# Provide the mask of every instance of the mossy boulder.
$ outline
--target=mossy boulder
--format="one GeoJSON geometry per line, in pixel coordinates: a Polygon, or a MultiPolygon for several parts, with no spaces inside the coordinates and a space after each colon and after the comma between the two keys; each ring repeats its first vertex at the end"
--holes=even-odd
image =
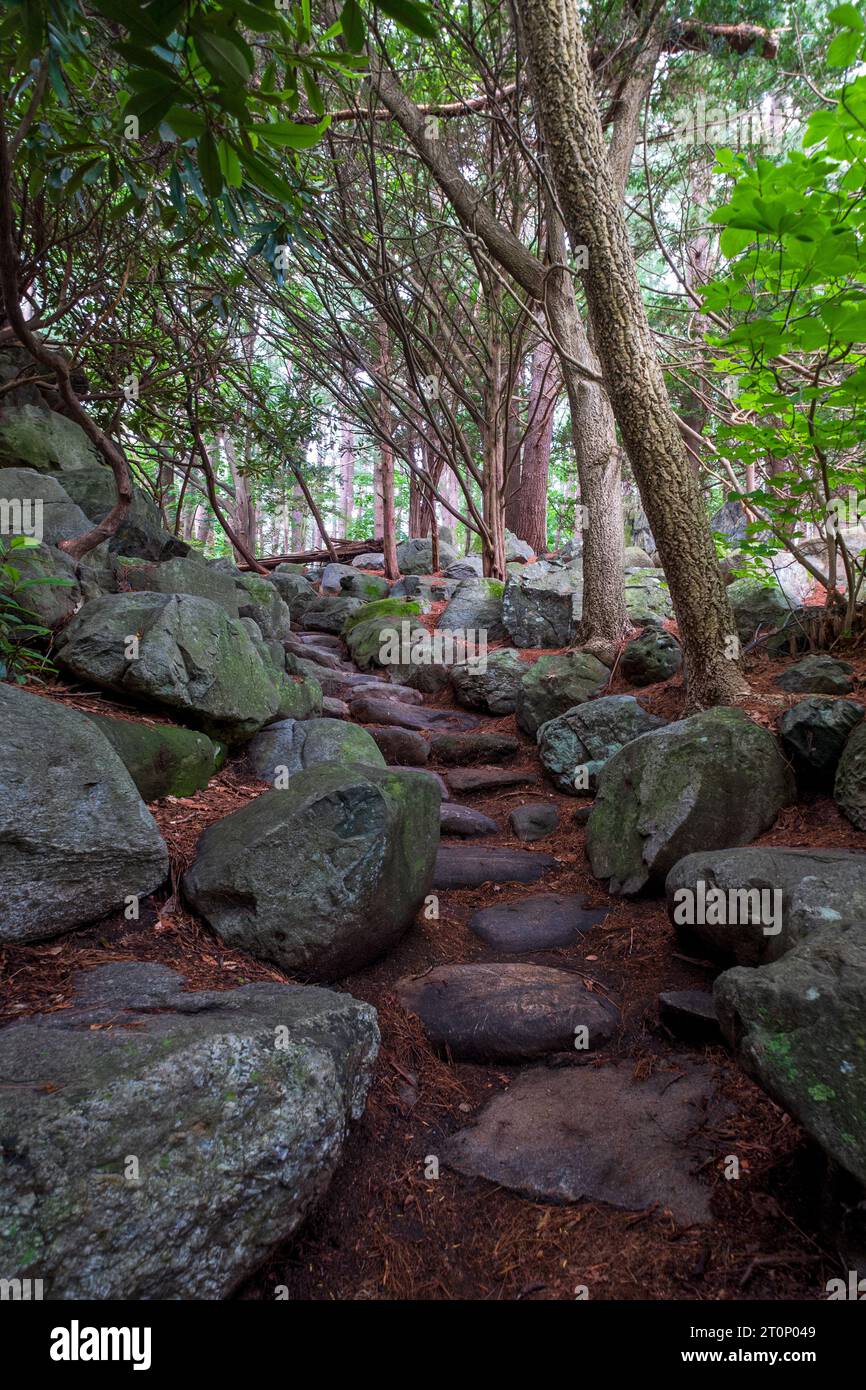
{"type": "Polygon", "coordinates": [[[503,715],[515,712],[521,683],[528,666],[514,649],[502,648],[489,653],[484,663],[468,662],[456,664],[449,671],[456,698],[460,704],[471,709],[478,709],[494,715],[503,715]]]}
{"type": "Polygon", "coordinates": [[[515,646],[527,648],[560,648],[568,646],[574,637],[582,610],[582,580],[579,571],[551,567],[543,562],[520,567],[519,573],[509,573],[503,596],[503,623],[515,646]]]}
{"type": "Polygon", "coordinates": [[[863,1184],[866,1180],[866,959],[866,927],[860,922],[844,928],[831,924],[815,932],[777,961],[757,969],[739,966],[718,977],[714,993],[720,1024],[742,1065],[842,1167],[863,1184]]]}
{"type": "Polygon", "coordinates": [[[418,620],[420,610],[419,604],[388,598],[364,605],[349,615],[342,632],[352,661],[362,670],[401,665],[400,658],[404,653],[404,634],[410,643],[414,634],[418,633],[422,641],[428,634],[418,620]]]}
{"type": "Polygon", "coordinates": [[[568,794],[592,796],[596,790],[598,774],[609,759],[625,745],[643,734],[665,726],[666,721],[643,710],[632,695],[616,695],[594,699],[542,724],[537,733],[539,756],[544,771],[558,789],[568,794]]]}
{"type": "Polygon", "coordinates": [[[269,579],[255,574],[244,574],[235,582],[239,616],[252,618],[258,625],[267,640],[282,640],[291,629],[291,614],[279,591],[269,579]]]}
{"type": "Polygon", "coordinates": [[[682,651],[677,639],[671,634],[658,628],[650,627],[638,637],[628,642],[622,653],[620,668],[623,678],[634,686],[642,687],[668,679],[678,671],[682,664],[682,651]]]}
{"type": "Polygon", "coordinates": [[[88,712],[86,717],[92,720],[111,744],[129,772],[144,801],[152,801],[168,795],[186,797],[205,787],[225,759],[225,746],[197,731],[167,724],[149,724],[139,721],[113,718],[88,712]]]}
{"type": "Polygon", "coordinates": [[[716,708],[639,736],[612,756],[599,775],[598,792],[587,826],[586,848],[595,876],[608,880],[611,893],[634,894],[649,886],[659,886],[676,861],[696,851],[735,847],[749,843],[773,824],[781,808],[794,798],[794,780],[774,737],[738,709],[716,708]]]}
{"type": "Polygon", "coordinates": [[[379,600],[388,596],[390,587],[387,580],[379,576],[354,571],[342,577],[340,585],[341,592],[368,602],[379,600]]]}
{"type": "Polygon", "coordinates": [[[230,617],[236,618],[240,615],[234,577],[209,566],[201,557],[194,555],[170,559],[164,562],[144,562],[124,556],[118,558],[116,566],[118,585],[137,592],[178,593],[207,599],[222,606],[230,617]]]}
{"type": "Polygon", "coordinates": [[[289,609],[292,624],[301,627],[306,610],[318,597],[314,588],[301,573],[279,566],[268,576],[289,609]]]}
{"type": "Polygon", "coordinates": [[[286,676],[261,655],[240,621],[229,617],[220,606],[206,599],[185,595],[135,592],[105,595],[88,602],[60,633],[56,648],[58,662],[76,677],[166,711],[173,711],[188,722],[227,742],[241,741],[281,714],[286,676]]]}
{"type": "Polygon", "coordinates": [[[319,595],[306,607],[303,617],[303,625],[306,630],[325,632],[338,635],[342,632],[347,620],[365,606],[362,600],[348,596],[319,595]]]}
{"type": "Polygon", "coordinates": [[[733,582],[727,587],[727,594],[741,643],[748,643],[761,631],[774,630],[782,625],[791,612],[791,606],[778,583],[759,577],[746,576],[733,582]]]}
{"type": "MultiPolygon", "coordinates": [[[[187,543],[165,529],[162,516],[154,500],[143,489],[133,485],[132,502],[129,510],[115,533],[108,541],[109,552],[156,561],[195,554],[187,543]]],[[[93,524],[103,521],[116,503],[117,492],[114,474],[108,466],[101,465],[63,473],[62,482],[69,495],[81,508],[93,524]]]]}
{"type": "Polygon", "coordinates": [[[53,700],[0,683],[0,718],[4,732],[0,745],[0,942],[20,943],[45,939],[63,933],[125,906],[129,896],[146,895],[159,886],[168,873],[168,855],[159,831],[120,757],[93,722],[81,713],[53,700]]]}
{"type": "Polygon", "coordinates": [[[374,738],[361,726],[337,719],[313,718],[303,721],[289,718],[271,724],[254,736],[247,748],[248,757],[257,776],[273,784],[304,769],[323,763],[337,763],[347,766],[358,763],[379,767],[385,767],[385,761],[374,738]]]}
{"type": "Polygon", "coordinates": [[[503,581],[487,578],[468,578],[461,582],[441,615],[438,625],[440,629],[449,629],[461,631],[472,630],[477,633],[483,633],[487,642],[499,641],[507,635],[503,619],[503,599],[505,586],[503,581]]]}
{"type": "MultiPolygon", "coordinates": [[[[403,574],[433,574],[432,542],[430,538],[413,538],[400,543],[397,547],[397,558],[399,570],[403,574]]],[[[439,556],[439,569],[444,570],[456,561],[458,555],[452,545],[442,539],[440,533],[439,556]]]]}
{"type": "Polygon", "coordinates": [[[200,840],[196,859],[182,880],[185,896],[222,939],[305,979],[336,979],[366,965],[392,947],[412,922],[431,884],[439,837],[439,790],[434,778],[406,771],[330,762],[307,768],[290,777],[285,788],[269,791],[206,830],[200,840]]]}
{"type": "Polygon", "coordinates": [[[517,723],[524,732],[534,735],[542,724],[572,708],[600,695],[610,678],[610,671],[595,656],[586,652],[575,651],[544,656],[524,670],[517,696],[517,723]]]}
{"type": "Polygon", "coordinates": [[[80,426],[71,419],[45,407],[33,404],[0,408],[0,468],[8,465],[27,467],[50,473],[89,470],[101,466],[98,454],[80,426]]]}

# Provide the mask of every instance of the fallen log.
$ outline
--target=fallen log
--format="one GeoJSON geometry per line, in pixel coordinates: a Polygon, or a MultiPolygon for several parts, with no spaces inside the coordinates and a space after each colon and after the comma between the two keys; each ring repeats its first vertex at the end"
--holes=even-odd
{"type": "MultiPolygon", "coordinates": [[[[328,562],[332,557],[327,549],[315,549],[281,555],[265,557],[257,557],[257,563],[264,568],[273,568],[282,563],[305,563],[328,562]]],[[[339,560],[350,560],[356,555],[372,552],[382,553],[383,540],[379,538],[356,541],[348,540],[334,540],[332,544],[339,560]]],[[[247,570],[251,567],[243,562],[238,562],[238,569],[247,570]]]]}

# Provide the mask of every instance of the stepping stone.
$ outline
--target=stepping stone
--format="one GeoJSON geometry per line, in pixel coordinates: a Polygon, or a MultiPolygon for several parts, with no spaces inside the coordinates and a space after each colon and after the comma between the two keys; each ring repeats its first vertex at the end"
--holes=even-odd
{"type": "Polygon", "coordinates": [[[505,1061],[537,1058],[551,1052],[572,1051],[578,1042],[583,1050],[595,1050],[610,1041],[618,1026],[618,1012],[598,994],[591,991],[578,976],[563,970],[531,965],[494,963],[440,966],[419,977],[403,978],[395,988],[403,1007],[420,1017],[425,1033],[435,1047],[448,1049],[455,1059],[505,1061]]]}
{"type": "Polygon", "coordinates": [[[341,655],[344,649],[341,638],[332,634],[317,632],[298,632],[285,639],[289,643],[295,641],[306,646],[311,646],[331,650],[341,655]]]}
{"type": "Polygon", "coordinates": [[[711,1186],[700,1182],[692,1173],[716,1149],[703,1127],[723,1116],[723,1108],[715,1099],[709,1067],[678,1062],[676,1071],[658,1071],[645,1080],[635,1081],[633,1062],[617,1065],[535,1069],[514,1081],[508,1090],[488,1103],[473,1124],[447,1140],[441,1152],[446,1164],[466,1176],[483,1178],[537,1201],[568,1204],[587,1199],[627,1210],[643,1210],[656,1204],[682,1227],[709,1221],[711,1186]]]}
{"type": "Polygon", "coordinates": [[[349,706],[345,701],[334,696],[324,696],[322,702],[322,716],[341,719],[348,719],[350,715],[349,706]]]}
{"type": "Polygon", "coordinates": [[[449,724],[456,728],[472,728],[480,722],[477,717],[448,710],[426,709],[409,706],[397,700],[362,694],[357,696],[353,694],[351,705],[352,716],[360,722],[374,724],[391,724],[413,729],[429,729],[438,724],[449,724]]]}
{"type": "Polygon", "coordinates": [[[660,1022],[678,1039],[689,1042],[721,1042],[722,1036],[713,995],[710,990],[690,989],[660,993],[658,1002],[660,1022]]]}
{"type": "Polygon", "coordinates": [[[439,889],[474,887],[489,882],[535,882],[547,870],[558,866],[558,861],[546,854],[495,847],[483,848],[467,845],[442,845],[438,851],[433,886],[439,889]]]}
{"type": "Polygon", "coordinates": [[[448,764],[462,764],[480,761],[491,762],[504,761],[520,751],[520,741],[513,736],[480,732],[460,734],[444,733],[435,735],[431,741],[431,751],[434,758],[448,764]]]}
{"type": "Polygon", "coordinates": [[[415,705],[423,704],[424,698],[422,693],[414,688],[399,684],[389,684],[382,681],[372,681],[368,675],[357,687],[357,694],[396,700],[406,704],[415,705]]]}
{"type": "Polygon", "coordinates": [[[398,765],[422,767],[427,763],[430,751],[428,742],[418,732],[393,726],[366,725],[366,729],[372,736],[389,765],[398,765]]]}
{"type": "Polygon", "coordinates": [[[584,895],[570,896],[549,894],[528,897],[481,910],[473,914],[469,922],[470,929],[490,946],[509,953],[523,953],[570,945],[608,915],[606,909],[587,908],[584,895]]]}
{"type": "Polygon", "coordinates": [[[299,655],[306,660],[328,669],[338,671],[345,670],[345,664],[335,652],[323,650],[310,644],[304,644],[300,651],[296,649],[288,648],[295,655],[299,655]]]}
{"type": "Polygon", "coordinates": [[[459,793],[467,793],[490,789],[519,785],[538,781],[538,775],[532,771],[522,771],[486,766],[479,766],[472,768],[457,768],[449,771],[446,775],[448,783],[453,791],[459,793]]]}
{"type": "Polygon", "coordinates": [[[500,830],[496,821],[471,808],[450,802],[440,807],[440,830],[442,835],[453,835],[470,838],[496,833],[500,830]]]}
{"type": "Polygon", "coordinates": [[[531,803],[515,808],[510,815],[510,825],[517,838],[529,842],[541,839],[559,829],[560,819],[557,807],[548,802],[531,803]]]}

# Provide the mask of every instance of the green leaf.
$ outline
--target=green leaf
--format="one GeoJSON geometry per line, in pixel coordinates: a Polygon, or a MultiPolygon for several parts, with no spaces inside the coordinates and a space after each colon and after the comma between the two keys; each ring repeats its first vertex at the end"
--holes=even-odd
{"type": "Polygon", "coordinates": [[[844,68],[850,67],[858,58],[863,37],[855,30],[845,30],[834,38],[829,47],[826,60],[829,67],[844,68]]]}
{"type": "Polygon", "coordinates": [[[216,80],[227,85],[240,84],[245,86],[253,71],[253,60],[248,48],[236,35],[215,34],[196,29],[195,36],[196,47],[203,63],[216,80]]]}
{"type": "Polygon", "coordinates": [[[330,123],[330,117],[327,117],[316,125],[287,122],[279,122],[254,126],[247,128],[263,141],[274,146],[296,149],[307,149],[317,144],[330,123]]]}
{"type": "Polygon", "coordinates": [[[349,47],[353,52],[358,53],[363,49],[366,36],[366,30],[362,12],[356,0],[346,0],[340,15],[343,33],[349,47]]]}
{"type": "Polygon", "coordinates": [[[427,8],[413,0],[377,0],[378,7],[403,27],[418,35],[429,38],[435,38],[438,33],[427,8]]]}
{"type": "Polygon", "coordinates": [[[850,3],[844,3],[838,5],[831,10],[827,18],[831,25],[862,31],[864,27],[864,21],[856,6],[850,3]]]}
{"type": "Polygon", "coordinates": [[[223,187],[223,177],[216,145],[210,131],[206,130],[204,134],[199,138],[197,147],[198,153],[198,163],[205,192],[212,198],[219,196],[223,187]]]}

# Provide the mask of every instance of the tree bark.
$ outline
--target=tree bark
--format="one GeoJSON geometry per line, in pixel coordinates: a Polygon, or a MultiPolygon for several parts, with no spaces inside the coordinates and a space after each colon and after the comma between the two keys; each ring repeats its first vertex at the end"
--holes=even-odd
{"type": "Polygon", "coordinates": [[[507,525],[517,536],[531,546],[535,555],[541,555],[547,548],[547,505],[549,469],[555,407],[561,390],[561,380],[553,348],[545,338],[537,345],[532,356],[527,426],[523,442],[522,455],[515,475],[509,476],[509,491],[511,506],[506,508],[507,525]]]}
{"type": "Polygon", "coordinates": [[[641,295],[623,212],[608,175],[602,129],[576,0],[517,0],[528,55],[539,122],[544,136],[558,197],[572,242],[587,246],[589,262],[582,275],[594,341],[609,395],[667,577],[680,630],[691,703],[701,707],[733,700],[747,689],[739,667],[739,646],[700,493],[672,410],[641,295]]]}
{"type": "MultiPolygon", "coordinates": [[[[381,438],[379,454],[384,565],[385,576],[392,580],[399,576],[396,545],[394,479],[394,450],[390,443],[391,431],[390,410],[387,395],[382,391],[379,396],[381,438]]],[[[379,349],[379,367],[382,378],[387,381],[390,371],[390,349],[387,325],[380,316],[377,322],[379,349]]],[[[379,534],[378,515],[375,534],[379,534]]]]}

